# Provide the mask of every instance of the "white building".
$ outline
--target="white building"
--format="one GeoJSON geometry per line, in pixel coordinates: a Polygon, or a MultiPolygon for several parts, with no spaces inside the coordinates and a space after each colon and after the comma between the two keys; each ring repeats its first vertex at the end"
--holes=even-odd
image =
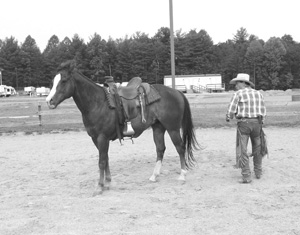
{"type": "MultiPolygon", "coordinates": [[[[175,89],[182,90],[193,90],[193,92],[202,92],[200,91],[217,92],[223,91],[225,90],[225,86],[222,82],[222,78],[220,74],[201,74],[199,75],[175,75],[175,89]]],[[[164,78],[164,85],[171,87],[172,87],[172,76],[167,74],[164,78]]]]}

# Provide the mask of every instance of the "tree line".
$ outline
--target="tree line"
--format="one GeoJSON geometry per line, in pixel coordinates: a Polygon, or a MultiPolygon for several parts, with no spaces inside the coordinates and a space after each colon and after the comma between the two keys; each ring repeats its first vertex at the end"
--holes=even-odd
{"type": "MultiPolygon", "coordinates": [[[[104,41],[99,34],[95,33],[87,43],[76,33],[72,39],[65,37],[61,42],[55,34],[50,38],[46,47],[42,53],[35,41],[29,34],[21,45],[13,36],[0,41],[0,68],[2,72],[3,84],[13,86],[18,89],[28,86],[38,87],[43,86],[50,87],[57,68],[63,62],[73,58],[82,73],[96,82],[103,83],[105,75],[112,75],[117,83],[127,81],[136,76],[141,77],[143,81],[151,84],[158,83],[163,84],[163,77],[171,74],[170,47],[170,29],[162,26],[152,38],[141,32],[137,32],[132,36],[114,40],[110,38],[104,41]]],[[[175,53],[175,75],[220,74],[228,90],[229,81],[239,73],[248,73],[258,89],[268,90],[273,89],[283,90],[300,87],[300,43],[294,41],[291,35],[285,35],[280,38],[272,37],[266,42],[254,35],[248,35],[246,28],[239,28],[233,38],[222,43],[214,44],[212,39],[205,30],[191,30],[187,33],[178,30],[174,35],[175,53]]]]}

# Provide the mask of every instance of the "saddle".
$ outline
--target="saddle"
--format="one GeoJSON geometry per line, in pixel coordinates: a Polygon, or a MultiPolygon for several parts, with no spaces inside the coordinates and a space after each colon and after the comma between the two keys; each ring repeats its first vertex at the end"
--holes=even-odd
{"type": "Polygon", "coordinates": [[[121,99],[122,104],[125,116],[125,121],[128,121],[138,116],[138,107],[142,108],[141,109],[142,121],[144,123],[146,122],[144,113],[146,104],[146,98],[150,91],[150,85],[147,83],[142,83],[142,79],[139,77],[133,77],[128,83],[126,87],[119,87],[117,91],[118,94],[121,99]]]}
{"type": "Polygon", "coordinates": [[[151,85],[147,83],[143,83],[141,77],[133,77],[128,83],[126,87],[119,86],[118,88],[114,85],[109,84],[109,94],[107,95],[109,106],[116,109],[116,111],[118,118],[118,125],[117,129],[120,133],[120,126],[124,129],[122,135],[118,133],[118,136],[120,140],[123,136],[131,136],[135,133],[131,125],[131,120],[137,117],[140,109],[143,124],[146,122],[145,113],[146,106],[160,99],[160,95],[158,93],[151,85]]]}

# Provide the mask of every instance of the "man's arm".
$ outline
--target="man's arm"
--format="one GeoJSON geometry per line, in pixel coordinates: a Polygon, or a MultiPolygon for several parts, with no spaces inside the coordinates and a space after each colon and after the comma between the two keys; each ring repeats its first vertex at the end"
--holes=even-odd
{"type": "Polygon", "coordinates": [[[231,118],[232,120],[235,115],[237,111],[238,101],[238,95],[235,93],[231,100],[227,110],[226,117],[226,121],[229,122],[231,118]]]}

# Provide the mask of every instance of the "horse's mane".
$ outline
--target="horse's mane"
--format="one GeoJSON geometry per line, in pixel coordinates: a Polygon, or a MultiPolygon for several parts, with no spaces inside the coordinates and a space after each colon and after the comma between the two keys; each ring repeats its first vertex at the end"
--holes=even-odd
{"type": "Polygon", "coordinates": [[[98,85],[93,81],[89,78],[83,74],[77,69],[76,62],[75,60],[69,60],[67,61],[66,61],[60,64],[57,70],[58,73],[63,70],[66,70],[71,73],[73,72],[77,73],[90,83],[96,86],[97,87],[102,87],[98,85]]]}

